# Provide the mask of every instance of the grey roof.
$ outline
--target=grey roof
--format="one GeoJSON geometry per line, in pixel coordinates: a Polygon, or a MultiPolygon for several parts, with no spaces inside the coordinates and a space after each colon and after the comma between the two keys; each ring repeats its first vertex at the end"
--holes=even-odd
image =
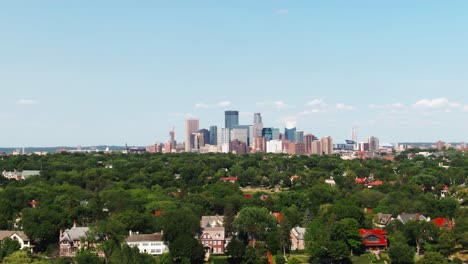
{"type": "Polygon", "coordinates": [[[160,233],[155,233],[153,234],[133,234],[129,236],[126,238],[126,242],[151,242],[155,241],[159,242],[163,241],[163,235],[160,233]]]}
{"type": "Polygon", "coordinates": [[[423,215],[415,213],[413,214],[403,213],[399,215],[398,218],[403,224],[405,224],[410,220],[426,220],[426,217],[423,215]]]}
{"type": "Polygon", "coordinates": [[[299,240],[303,240],[305,235],[306,229],[307,228],[299,227],[294,227],[291,231],[294,236],[299,240]]]}
{"type": "Polygon", "coordinates": [[[24,170],[21,172],[21,176],[25,179],[26,179],[32,176],[38,176],[40,175],[40,171],[38,170],[24,170]]]}
{"type": "Polygon", "coordinates": [[[62,239],[61,237],[60,241],[79,241],[81,238],[86,237],[86,236],[89,231],[89,227],[72,227],[71,229],[67,229],[63,232],[62,239]]]}
{"type": "Polygon", "coordinates": [[[0,230],[0,241],[3,241],[5,238],[10,237],[14,234],[18,235],[23,241],[29,241],[29,239],[27,235],[22,231],[14,231],[4,230],[0,230]]]}
{"type": "Polygon", "coordinates": [[[388,223],[392,217],[392,215],[391,214],[387,214],[379,213],[377,214],[378,222],[377,224],[384,225],[388,224],[388,223]]]}
{"type": "Polygon", "coordinates": [[[203,228],[208,227],[223,227],[224,223],[224,216],[214,215],[216,216],[202,216],[202,218],[200,222],[200,226],[203,228]]]}

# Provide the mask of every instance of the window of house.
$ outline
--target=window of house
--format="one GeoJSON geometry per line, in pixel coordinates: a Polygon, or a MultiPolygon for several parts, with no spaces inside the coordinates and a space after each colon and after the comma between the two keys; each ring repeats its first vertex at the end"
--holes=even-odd
{"type": "Polygon", "coordinates": [[[370,236],[365,239],[365,240],[369,242],[379,242],[380,240],[380,238],[376,236],[372,235],[370,236]]]}
{"type": "Polygon", "coordinates": [[[143,246],[148,246],[148,243],[143,243],[143,246]]]}

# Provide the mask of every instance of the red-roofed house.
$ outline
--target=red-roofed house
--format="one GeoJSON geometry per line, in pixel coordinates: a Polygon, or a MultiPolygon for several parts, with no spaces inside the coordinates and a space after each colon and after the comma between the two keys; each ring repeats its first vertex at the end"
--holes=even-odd
{"type": "Polygon", "coordinates": [[[377,181],[374,181],[370,183],[368,183],[368,187],[371,187],[383,185],[383,181],[379,180],[375,180],[377,181]]]}
{"type": "Polygon", "coordinates": [[[236,183],[238,179],[238,177],[236,176],[228,176],[230,177],[226,177],[220,178],[220,181],[227,182],[236,183]]]}
{"type": "Polygon", "coordinates": [[[437,218],[432,221],[440,228],[447,228],[452,229],[454,227],[453,222],[452,220],[449,220],[445,218],[440,217],[442,218],[437,218]]]}
{"type": "Polygon", "coordinates": [[[385,230],[379,229],[359,229],[360,234],[363,239],[363,244],[366,248],[367,249],[387,249],[388,242],[387,241],[387,233],[385,230]]]}
{"type": "Polygon", "coordinates": [[[358,184],[364,185],[368,183],[368,179],[366,178],[360,178],[356,177],[355,179],[355,183],[358,184]]]}
{"type": "Polygon", "coordinates": [[[273,212],[272,215],[277,219],[278,223],[281,223],[282,217],[281,213],[277,212],[273,212]]]}

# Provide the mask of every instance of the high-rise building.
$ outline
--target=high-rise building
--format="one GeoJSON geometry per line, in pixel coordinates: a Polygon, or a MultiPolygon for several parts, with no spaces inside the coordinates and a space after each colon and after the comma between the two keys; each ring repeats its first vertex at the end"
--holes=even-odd
{"type": "Polygon", "coordinates": [[[295,138],[294,142],[297,143],[304,143],[304,132],[302,131],[296,131],[295,134],[295,138]]]}
{"type": "Polygon", "coordinates": [[[211,145],[215,145],[213,146],[217,145],[217,126],[210,126],[210,133],[209,137],[210,139],[209,144],[211,145]]]}
{"type": "Polygon", "coordinates": [[[444,146],[445,148],[446,144],[444,141],[439,140],[439,141],[435,143],[435,146],[438,150],[442,150],[444,146]]]}
{"type": "Polygon", "coordinates": [[[200,146],[205,146],[206,144],[210,144],[210,131],[209,131],[206,129],[201,129],[197,132],[200,133],[201,133],[203,138],[203,144],[200,146]]]}
{"type": "Polygon", "coordinates": [[[230,141],[229,148],[230,152],[241,155],[244,154],[248,153],[248,148],[246,143],[241,141],[237,139],[233,140],[230,141]]]}
{"type": "Polygon", "coordinates": [[[325,137],[324,136],[321,140],[321,144],[322,152],[324,155],[329,155],[333,154],[333,141],[331,137],[329,136],[325,137]]]}
{"type": "Polygon", "coordinates": [[[379,139],[375,137],[372,136],[368,138],[369,147],[369,151],[376,152],[378,152],[380,148],[379,143],[379,139]]]}
{"type": "Polygon", "coordinates": [[[231,129],[239,125],[239,112],[237,111],[227,110],[229,111],[225,111],[225,128],[227,128],[231,129]]]}
{"type": "Polygon", "coordinates": [[[304,136],[305,149],[305,153],[308,154],[312,154],[312,143],[314,139],[314,136],[312,134],[308,134],[304,136]]]}
{"type": "Polygon", "coordinates": [[[191,118],[186,120],[185,129],[185,151],[190,153],[193,147],[193,136],[191,136],[199,130],[199,121],[200,120],[191,118]]]}
{"type": "Polygon", "coordinates": [[[293,155],[301,155],[305,154],[305,144],[303,143],[290,143],[288,147],[288,154],[293,155]]]}
{"type": "Polygon", "coordinates": [[[312,141],[312,151],[311,149],[312,154],[317,155],[322,155],[322,152],[321,141],[317,140],[313,140],[315,141],[312,141]]]}
{"type": "Polygon", "coordinates": [[[230,133],[231,135],[230,129],[226,128],[218,128],[217,131],[217,144],[218,146],[229,145],[231,139],[230,137],[230,133]]]}
{"type": "Polygon", "coordinates": [[[257,138],[262,136],[262,131],[263,127],[262,118],[260,113],[254,113],[253,128],[253,138],[257,138]]]}
{"type": "Polygon", "coordinates": [[[236,127],[236,128],[231,129],[231,141],[236,140],[236,139],[247,144],[248,146],[249,142],[249,129],[247,128],[236,127]]]}
{"type": "Polygon", "coordinates": [[[264,128],[263,127],[261,136],[265,138],[267,142],[268,141],[269,141],[273,139],[273,128],[264,128]]]}
{"type": "Polygon", "coordinates": [[[293,142],[295,141],[295,137],[296,127],[292,128],[285,128],[285,139],[291,141],[289,142],[293,142]]]}
{"type": "Polygon", "coordinates": [[[282,145],[283,147],[282,141],[278,140],[271,140],[266,142],[267,148],[267,152],[270,153],[282,153],[283,151],[282,145]]]}
{"type": "Polygon", "coordinates": [[[254,139],[253,152],[266,152],[267,148],[266,144],[268,143],[264,137],[258,137],[254,139]]]}
{"type": "Polygon", "coordinates": [[[280,129],[278,128],[272,128],[272,140],[281,140],[280,133],[280,129]]]}

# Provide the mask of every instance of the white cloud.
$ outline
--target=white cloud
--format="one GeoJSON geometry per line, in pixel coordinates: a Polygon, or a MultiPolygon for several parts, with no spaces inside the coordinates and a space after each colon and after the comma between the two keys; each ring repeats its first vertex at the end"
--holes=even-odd
{"type": "Polygon", "coordinates": [[[310,106],[325,107],[329,105],[322,99],[315,99],[309,102],[305,105],[310,106]]]}
{"type": "Polygon", "coordinates": [[[343,103],[337,103],[336,105],[336,109],[341,110],[351,111],[355,109],[355,107],[350,105],[347,105],[343,103]]]}
{"type": "Polygon", "coordinates": [[[464,112],[468,112],[468,105],[465,105],[463,108],[464,112]]]}
{"type": "Polygon", "coordinates": [[[449,105],[449,101],[447,98],[443,97],[442,98],[430,99],[422,99],[413,104],[413,107],[420,108],[437,108],[449,105]]]}
{"type": "Polygon", "coordinates": [[[36,100],[28,99],[19,99],[17,102],[18,105],[32,105],[37,103],[37,101],[36,100]]]}
{"type": "Polygon", "coordinates": [[[289,13],[289,10],[287,9],[280,9],[276,11],[276,14],[281,15],[285,15],[289,13]]]}
{"type": "Polygon", "coordinates": [[[196,103],[195,106],[195,108],[209,108],[210,106],[208,104],[202,103],[196,103]]]}
{"type": "Polygon", "coordinates": [[[283,109],[288,107],[288,105],[282,101],[280,100],[278,101],[268,101],[258,102],[257,101],[256,106],[261,107],[274,107],[278,109],[283,109]]]}
{"type": "Polygon", "coordinates": [[[403,103],[397,102],[396,103],[380,105],[372,104],[371,103],[368,107],[372,109],[391,109],[389,110],[400,109],[405,108],[405,105],[403,103]]]}
{"type": "Polygon", "coordinates": [[[228,101],[222,101],[220,102],[219,102],[216,104],[220,107],[224,107],[222,108],[228,107],[232,105],[232,102],[228,101]]]}
{"type": "Polygon", "coordinates": [[[288,116],[281,119],[280,122],[284,123],[286,128],[292,128],[297,126],[297,124],[298,118],[295,116],[288,116]]]}
{"type": "Polygon", "coordinates": [[[303,116],[313,114],[321,113],[323,111],[319,109],[313,109],[311,110],[306,110],[298,113],[298,115],[303,116]]]}

